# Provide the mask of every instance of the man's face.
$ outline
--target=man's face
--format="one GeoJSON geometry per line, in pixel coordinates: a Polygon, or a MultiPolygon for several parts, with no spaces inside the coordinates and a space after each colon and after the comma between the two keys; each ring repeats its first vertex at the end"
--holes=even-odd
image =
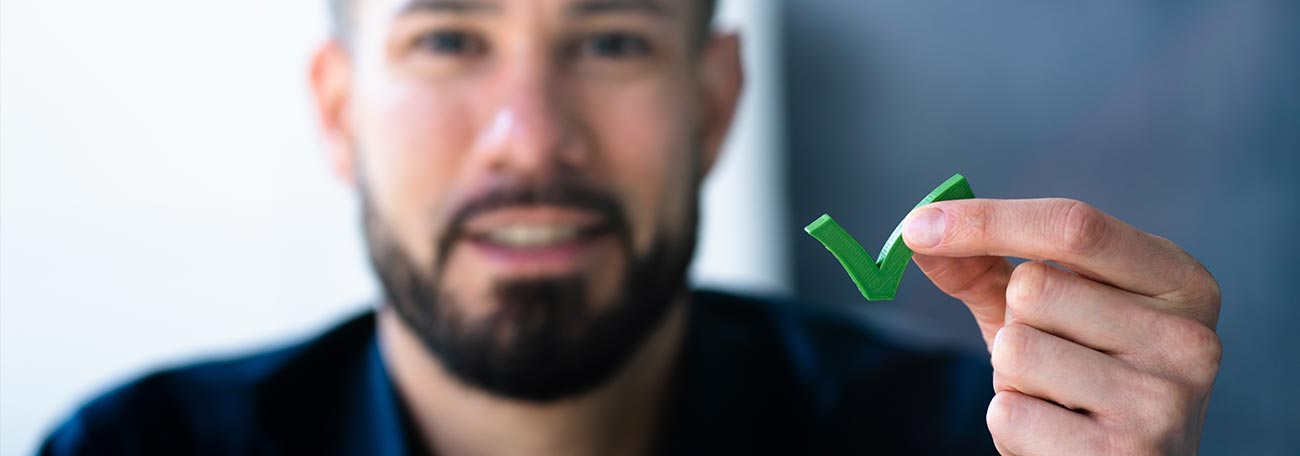
{"type": "Polygon", "coordinates": [[[698,43],[692,27],[699,13],[693,1],[487,0],[375,0],[358,2],[346,64],[318,64],[314,78],[339,168],[360,190],[371,257],[391,305],[448,370],[466,382],[508,396],[542,401],[582,392],[605,381],[657,325],[671,303],[684,289],[684,274],[693,249],[699,182],[712,162],[734,105],[735,88],[721,90],[728,80],[710,63],[716,42],[698,43]],[[347,77],[320,75],[344,65],[347,77]]]}

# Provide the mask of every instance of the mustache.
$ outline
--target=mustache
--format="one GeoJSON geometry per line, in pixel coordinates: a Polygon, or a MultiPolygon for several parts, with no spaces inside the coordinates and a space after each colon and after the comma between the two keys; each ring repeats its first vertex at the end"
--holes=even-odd
{"type": "Polygon", "coordinates": [[[602,229],[610,230],[624,238],[625,242],[630,242],[630,230],[622,204],[610,193],[593,185],[574,179],[552,179],[544,181],[511,182],[500,185],[464,202],[453,211],[438,242],[438,265],[440,270],[451,247],[465,232],[466,223],[476,216],[496,210],[513,207],[540,206],[554,206],[590,212],[600,217],[602,229]]]}

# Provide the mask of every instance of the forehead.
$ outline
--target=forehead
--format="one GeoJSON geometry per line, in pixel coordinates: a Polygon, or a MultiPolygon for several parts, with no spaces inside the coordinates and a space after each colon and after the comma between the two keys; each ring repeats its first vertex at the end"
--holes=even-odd
{"type": "Polygon", "coordinates": [[[696,14],[691,6],[700,0],[351,0],[357,3],[358,11],[361,15],[391,19],[416,14],[437,14],[479,16],[553,15],[579,17],[615,15],[642,16],[648,18],[667,20],[685,20],[696,14]]]}

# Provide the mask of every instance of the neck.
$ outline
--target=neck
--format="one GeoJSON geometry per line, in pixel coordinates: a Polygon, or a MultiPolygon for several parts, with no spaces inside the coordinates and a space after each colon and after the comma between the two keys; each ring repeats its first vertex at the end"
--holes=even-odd
{"type": "Polygon", "coordinates": [[[609,382],[583,395],[548,403],[523,402],[494,395],[463,383],[448,373],[389,306],[378,312],[378,327],[381,352],[386,366],[401,397],[410,411],[426,445],[437,454],[455,455],[474,454],[494,455],[499,454],[631,455],[646,454],[651,451],[665,399],[669,391],[674,361],[684,336],[685,302],[674,302],[660,325],[609,382]]]}

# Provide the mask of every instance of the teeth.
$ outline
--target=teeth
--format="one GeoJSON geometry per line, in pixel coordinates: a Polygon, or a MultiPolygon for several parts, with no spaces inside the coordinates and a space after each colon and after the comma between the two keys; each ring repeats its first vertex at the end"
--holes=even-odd
{"type": "Polygon", "coordinates": [[[570,241],[577,237],[578,229],[571,225],[510,225],[488,231],[486,236],[489,241],[505,246],[520,248],[547,246],[570,241]]]}

